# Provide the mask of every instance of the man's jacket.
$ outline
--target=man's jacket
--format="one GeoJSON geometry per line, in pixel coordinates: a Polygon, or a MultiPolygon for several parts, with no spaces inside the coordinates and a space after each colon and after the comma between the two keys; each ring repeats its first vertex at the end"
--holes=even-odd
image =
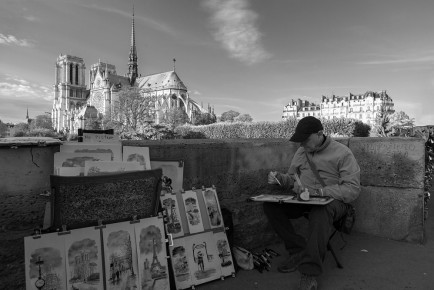
{"type": "Polygon", "coordinates": [[[296,152],[292,160],[287,174],[278,174],[277,178],[280,180],[283,187],[292,188],[294,184],[294,178],[291,176],[298,172],[302,185],[310,190],[323,189],[324,195],[329,196],[347,203],[354,201],[359,196],[360,190],[360,168],[354,156],[348,147],[326,136],[326,139],[322,145],[313,152],[307,152],[310,159],[315,165],[319,174],[326,185],[324,188],[317,179],[309,165],[304,148],[300,147],[296,152]]]}

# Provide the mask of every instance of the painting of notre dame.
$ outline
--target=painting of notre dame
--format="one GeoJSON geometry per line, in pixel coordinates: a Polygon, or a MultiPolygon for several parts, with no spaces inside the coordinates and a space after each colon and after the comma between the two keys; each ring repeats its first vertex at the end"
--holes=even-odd
{"type": "Polygon", "coordinates": [[[203,191],[202,191],[206,209],[210,224],[211,228],[218,228],[223,226],[223,221],[221,212],[220,208],[216,191],[212,188],[207,188],[203,191]]]}
{"type": "Polygon", "coordinates": [[[229,276],[235,273],[234,265],[230,247],[228,241],[226,233],[222,231],[223,232],[214,233],[213,238],[213,240],[216,246],[218,252],[218,256],[220,261],[221,271],[223,276],[229,276]]]}
{"type": "Polygon", "coordinates": [[[25,237],[24,241],[25,245],[25,264],[26,286],[27,290],[43,289],[62,290],[66,290],[65,247],[65,242],[64,235],[59,235],[55,232],[50,234],[45,234],[36,239],[32,237],[25,237]]]}
{"type": "Polygon", "coordinates": [[[190,287],[193,285],[192,282],[190,266],[185,244],[185,238],[179,238],[174,240],[173,239],[173,244],[170,248],[170,252],[171,262],[175,279],[176,289],[185,289],[190,287]]]}
{"type": "Polygon", "coordinates": [[[195,191],[186,191],[186,192],[182,194],[182,198],[183,198],[188,227],[191,234],[200,232],[204,231],[204,227],[202,219],[198,201],[197,194],[195,191]]]}
{"type": "Polygon", "coordinates": [[[140,286],[140,290],[170,290],[169,275],[167,261],[167,256],[164,232],[164,227],[163,218],[151,217],[152,218],[143,219],[138,223],[135,224],[138,264],[138,270],[140,286]]]}
{"type": "Polygon", "coordinates": [[[167,233],[173,235],[173,238],[179,237],[184,235],[180,214],[179,207],[177,200],[176,195],[166,194],[160,198],[162,206],[166,210],[167,214],[167,220],[166,225],[167,233]]]}
{"type": "Polygon", "coordinates": [[[102,263],[100,230],[93,227],[79,229],[73,230],[72,229],[71,234],[65,236],[65,245],[67,260],[66,266],[67,282],[67,290],[103,290],[102,263]]]}
{"type": "Polygon", "coordinates": [[[104,259],[105,257],[105,273],[106,285],[108,290],[123,290],[138,289],[138,277],[137,258],[136,243],[134,225],[129,222],[121,222],[123,223],[109,224],[103,229],[104,259]]]}

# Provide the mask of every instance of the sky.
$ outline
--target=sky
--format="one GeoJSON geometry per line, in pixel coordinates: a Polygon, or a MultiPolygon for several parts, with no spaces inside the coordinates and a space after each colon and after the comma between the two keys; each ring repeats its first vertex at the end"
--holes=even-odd
{"type": "Polygon", "coordinates": [[[434,16],[434,1],[428,0],[172,0],[0,0],[0,121],[13,123],[24,122],[28,108],[30,118],[51,112],[53,102],[54,68],[57,57],[63,53],[83,58],[86,65],[86,79],[88,83],[88,69],[100,60],[115,65],[118,75],[126,74],[130,44],[132,9],[134,3],[135,24],[139,74],[146,75],[173,70],[173,59],[176,58],[176,72],[188,88],[191,97],[206,108],[210,104],[218,115],[230,110],[251,115],[254,121],[281,121],[283,107],[293,99],[303,99],[319,104],[322,96],[358,94],[386,90],[394,102],[396,111],[403,111],[416,120],[415,125],[434,125],[434,16]]]}

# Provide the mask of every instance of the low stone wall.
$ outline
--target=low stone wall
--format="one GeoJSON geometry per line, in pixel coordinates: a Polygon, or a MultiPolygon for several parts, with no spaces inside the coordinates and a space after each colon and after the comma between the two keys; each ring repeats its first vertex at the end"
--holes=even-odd
{"type": "MultiPolygon", "coordinates": [[[[267,175],[270,170],[286,171],[297,148],[296,144],[280,139],[248,139],[244,140],[175,140],[153,141],[123,141],[124,146],[145,146],[150,148],[151,160],[184,160],[184,189],[215,185],[221,205],[232,211],[234,220],[234,239],[237,244],[252,248],[275,242],[277,238],[264,217],[261,203],[245,202],[248,197],[259,194],[275,192],[275,187],[267,185],[267,175]]],[[[362,191],[359,198],[354,202],[357,212],[356,231],[396,240],[400,240],[419,243],[423,241],[423,207],[424,143],[423,139],[403,138],[342,138],[338,141],[348,146],[353,152],[361,167],[361,177],[362,191]]],[[[53,170],[53,154],[59,150],[59,145],[45,147],[33,146],[15,149],[5,146],[0,146],[0,232],[0,289],[24,289],[24,246],[23,237],[31,234],[33,229],[42,224],[45,204],[49,199],[44,195],[44,191],[49,189],[49,176],[53,170]]]]}

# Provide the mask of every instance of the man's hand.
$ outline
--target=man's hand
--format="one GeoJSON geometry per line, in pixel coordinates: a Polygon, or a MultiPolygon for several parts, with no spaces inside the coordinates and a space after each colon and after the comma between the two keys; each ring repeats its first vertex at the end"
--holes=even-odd
{"type": "Polygon", "coordinates": [[[279,174],[275,171],[271,171],[268,175],[268,184],[276,184],[281,185],[280,181],[277,178],[277,174],[279,174]]]}

